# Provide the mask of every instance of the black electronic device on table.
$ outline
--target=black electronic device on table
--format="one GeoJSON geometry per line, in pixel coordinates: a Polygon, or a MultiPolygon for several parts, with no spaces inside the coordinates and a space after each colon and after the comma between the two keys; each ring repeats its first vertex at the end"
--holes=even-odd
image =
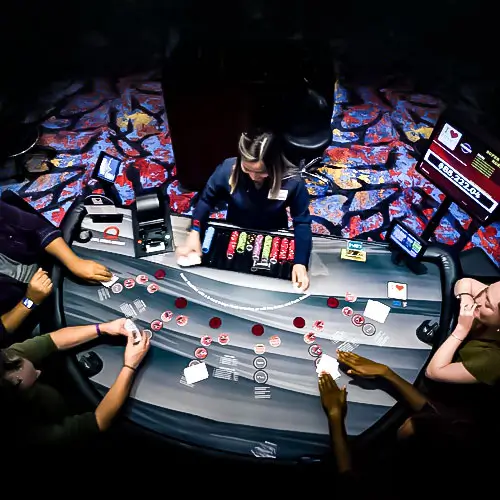
{"type": "Polygon", "coordinates": [[[270,232],[251,230],[219,223],[210,223],[206,229],[202,243],[202,265],[214,268],[289,280],[291,279],[295,246],[294,234],[284,231],[276,231],[270,232]]]}
{"type": "Polygon", "coordinates": [[[392,252],[392,261],[397,265],[405,264],[411,271],[418,275],[426,274],[427,269],[420,261],[428,246],[426,242],[399,220],[393,219],[389,228],[386,234],[386,239],[392,252]]]}
{"type": "Polygon", "coordinates": [[[136,203],[132,206],[132,221],[134,240],[135,256],[139,258],[173,251],[173,236],[170,217],[170,209],[168,201],[159,190],[145,195],[136,196],[136,203]]]}
{"type": "Polygon", "coordinates": [[[92,173],[92,178],[98,180],[106,196],[113,201],[116,206],[122,206],[121,199],[115,185],[116,178],[119,174],[122,160],[102,151],[100,152],[96,165],[92,173]]]}

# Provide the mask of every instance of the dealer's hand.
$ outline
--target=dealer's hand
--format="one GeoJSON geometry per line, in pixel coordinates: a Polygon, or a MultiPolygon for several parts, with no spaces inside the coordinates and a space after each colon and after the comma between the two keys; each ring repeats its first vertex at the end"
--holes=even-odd
{"type": "Polygon", "coordinates": [[[184,245],[177,247],[176,252],[176,258],[183,257],[187,257],[190,253],[195,252],[200,258],[202,255],[201,243],[200,236],[200,232],[193,230],[191,230],[184,243],[184,245]]]}
{"type": "Polygon", "coordinates": [[[112,335],[123,335],[127,337],[132,336],[132,333],[125,329],[126,318],[118,318],[118,319],[105,323],[101,324],[100,327],[101,331],[107,334],[112,335]]]}
{"type": "Polygon", "coordinates": [[[79,259],[77,263],[70,269],[74,275],[85,280],[96,281],[110,281],[112,277],[112,273],[103,265],[91,260],[79,259]]]}
{"type": "Polygon", "coordinates": [[[31,279],[27,287],[26,296],[28,298],[38,305],[42,303],[45,298],[52,292],[53,285],[51,280],[48,275],[49,274],[40,267],[35,273],[31,279]]]}
{"type": "Polygon", "coordinates": [[[292,271],[292,283],[297,286],[304,293],[309,287],[309,279],[306,267],[301,264],[294,264],[292,271]]]}

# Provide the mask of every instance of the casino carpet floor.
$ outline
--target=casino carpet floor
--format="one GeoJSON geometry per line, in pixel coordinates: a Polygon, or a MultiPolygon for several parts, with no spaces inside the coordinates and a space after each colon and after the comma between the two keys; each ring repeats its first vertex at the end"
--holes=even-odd
{"type": "MultiPolygon", "coordinates": [[[[392,217],[404,217],[404,221],[420,231],[439,204],[444,195],[416,172],[415,145],[429,136],[442,108],[441,103],[434,98],[404,90],[360,87],[350,90],[337,83],[332,121],[332,143],[326,152],[324,172],[336,185],[335,194],[312,200],[313,232],[381,241],[392,217]]],[[[193,193],[181,193],[175,177],[175,162],[165,115],[160,83],[142,75],[112,81],[103,79],[70,84],[58,97],[43,121],[40,143],[56,148],[55,170],[34,180],[10,186],[55,224],[59,224],[72,201],[91,182],[90,174],[100,152],[105,151],[124,160],[116,185],[125,203],[133,202],[134,193],[144,188],[166,185],[172,208],[177,213],[190,214],[193,193]]],[[[450,214],[436,231],[438,241],[454,245],[463,232],[461,225],[467,227],[471,219],[454,205],[450,214]]],[[[500,223],[479,231],[473,237],[471,245],[481,246],[496,264],[500,264],[500,223]]],[[[222,211],[217,217],[225,217],[222,211]]]]}

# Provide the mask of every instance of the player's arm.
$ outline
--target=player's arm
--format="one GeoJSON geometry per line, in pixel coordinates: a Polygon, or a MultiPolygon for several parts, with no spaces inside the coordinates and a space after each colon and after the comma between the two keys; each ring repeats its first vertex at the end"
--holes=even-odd
{"type": "Polygon", "coordinates": [[[462,278],[456,282],[454,289],[454,295],[460,298],[461,302],[466,299],[470,300],[477,296],[477,295],[488,286],[477,280],[470,278],[462,278]]]}
{"type": "Polygon", "coordinates": [[[407,403],[411,409],[418,411],[428,402],[427,398],[421,393],[411,384],[402,378],[385,365],[360,356],[354,353],[350,352],[337,351],[338,359],[340,363],[348,368],[347,374],[370,379],[381,378],[385,380],[394,387],[400,396],[400,399],[407,403]]]}
{"type": "Polygon", "coordinates": [[[460,313],[458,323],[454,330],[434,354],[427,367],[426,372],[426,376],[431,379],[442,382],[459,383],[477,383],[478,381],[465,367],[462,362],[453,362],[456,353],[469,333],[472,327],[474,319],[474,311],[477,304],[470,305],[466,303],[462,303],[460,307],[460,313]]]}
{"type": "Polygon", "coordinates": [[[40,267],[32,277],[27,287],[25,297],[9,311],[1,315],[1,322],[0,333],[8,334],[16,331],[30,314],[35,307],[41,304],[52,291],[53,286],[47,272],[40,267]]]}
{"type": "Polygon", "coordinates": [[[97,408],[95,412],[96,421],[100,431],[107,430],[122,407],[128,397],[133,381],[136,370],[148,352],[150,344],[150,339],[148,335],[142,335],[140,342],[134,345],[133,338],[129,336],[124,356],[124,364],[115,381],[97,408]]]}
{"type": "Polygon", "coordinates": [[[112,277],[112,273],[104,266],[91,260],[82,259],[76,255],[73,251],[67,244],[62,237],[58,237],[45,247],[46,252],[57,259],[68,269],[75,275],[83,279],[97,281],[109,281],[112,277]]]}

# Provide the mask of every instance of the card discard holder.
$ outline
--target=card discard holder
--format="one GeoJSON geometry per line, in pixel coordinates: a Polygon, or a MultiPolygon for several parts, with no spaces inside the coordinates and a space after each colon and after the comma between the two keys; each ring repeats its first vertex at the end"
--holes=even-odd
{"type": "Polygon", "coordinates": [[[344,248],[342,249],[341,250],[341,259],[357,261],[358,262],[366,262],[366,252],[362,250],[351,250],[344,248]]]}

